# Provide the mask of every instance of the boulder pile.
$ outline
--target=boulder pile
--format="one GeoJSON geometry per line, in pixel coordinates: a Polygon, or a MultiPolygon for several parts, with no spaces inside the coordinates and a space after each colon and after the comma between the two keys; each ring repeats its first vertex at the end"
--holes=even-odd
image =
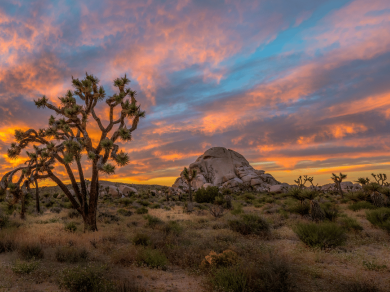
{"type": "MultiPolygon", "coordinates": [[[[252,186],[256,191],[273,191],[272,189],[282,190],[290,186],[287,184],[283,184],[276,180],[272,175],[267,173],[263,170],[255,170],[242,155],[230,149],[227,149],[223,147],[214,147],[209,149],[194,162],[189,167],[190,170],[197,169],[197,176],[191,183],[192,189],[197,189],[202,187],[213,186],[224,188],[229,188],[234,189],[243,184],[248,186],[252,186]]],[[[172,186],[174,191],[187,190],[189,186],[181,173],[172,186]]]]}

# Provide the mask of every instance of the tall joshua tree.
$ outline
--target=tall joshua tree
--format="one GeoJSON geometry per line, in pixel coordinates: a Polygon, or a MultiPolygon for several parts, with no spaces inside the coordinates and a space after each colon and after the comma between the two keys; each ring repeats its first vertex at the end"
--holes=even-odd
{"type": "Polygon", "coordinates": [[[343,197],[343,192],[341,187],[341,183],[347,176],[347,175],[340,173],[338,177],[336,174],[332,173],[332,177],[331,178],[335,183],[340,195],[341,195],[342,199],[343,197]]]}
{"type": "Polygon", "coordinates": [[[183,171],[183,175],[188,184],[189,190],[189,199],[191,203],[192,201],[192,191],[191,184],[192,180],[196,177],[197,173],[198,172],[194,169],[191,171],[190,171],[185,167],[183,171]]]}
{"type": "Polygon", "coordinates": [[[111,174],[115,173],[115,166],[107,162],[110,158],[116,162],[118,166],[123,166],[129,163],[129,156],[122,151],[118,152],[119,147],[116,143],[119,138],[126,142],[131,140],[132,132],[136,130],[140,119],[145,116],[135,98],[136,92],[126,87],[131,81],[125,76],[114,80],[114,85],[119,91],[105,100],[108,107],[108,124],[105,128],[102,122],[95,112],[95,108],[98,102],[103,100],[106,95],[104,88],[98,85],[100,81],[94,76],[86,73],[86,77],[81,80],[72,78],[73,91],[69,90],[64,97],[59,97],[60,105],[55,107],[45,96],[34,102],[38,108],[47,108],[53,111],[58,117],[50,116],[48,128],[36,130],[30,129],[26,131],[16,130],[15,135],[16,143],[12,143],[7,155],[12,159],[19,156],[22,149],[32,145],[34,150],[30,152],[26,151],[28,158],[24,166],[20,166],[4,175],[0,183],[0,190],[4,191],[8,188],[13,196],[13,204],[21,200],[22,206],[21,216],[24,217],[24,199],[26,194],[30,192],[30,185],[40,179],[50,179],[57,184],[69,199],[72,205],[83,217],[85,229],[96,231],[96,214],[99,191],[99,173],[111,174]],[[88,191],[85,181],[82,154],[86,154],[90,162],[92,172],[88,191]],[[87,128],[92,122],[87,123],[91,117],[98,127],[101,133],[97,143],[93,143],[87,128]],[[74,193],[74,197],[68,188],[56,174],[59,166],[63,166],[71,183],[74,193]],[[72,163],[77,168],[79,187],[74,171],[71,167],[72,163]],[[118,107],[120,111],[119,117],[114,120],[114,111],[118,107]],[[16,173],[20,173],[18,179],[13,179],[16,173]],[[130,123],[129,128],[125,125],[130,123]]]}

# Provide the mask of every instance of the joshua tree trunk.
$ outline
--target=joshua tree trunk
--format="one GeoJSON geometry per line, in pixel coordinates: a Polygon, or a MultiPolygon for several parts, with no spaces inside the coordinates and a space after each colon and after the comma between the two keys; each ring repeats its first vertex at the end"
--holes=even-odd
{"type": "Polygon", "coordinates": [[[337,185],[339,193],[342,199],[344,198],[344,195],[341,187],[341,183],[339,182],[338,181],[337,185]]]}
{"type": "Polygon", "coordinates": [[[39,194],[39,189],[38,182],[39,181],[35,180],[35,185],[36,191],[35,189],[36,205],[36,209],[37,213],[40,213],[40,209],[39,194]]]}
{"type": "Polygon", "coordinates": [[[25,196],[22,192],[21,199],[21,210],[20,217],[21,219],[25,219],[25,196]]]}

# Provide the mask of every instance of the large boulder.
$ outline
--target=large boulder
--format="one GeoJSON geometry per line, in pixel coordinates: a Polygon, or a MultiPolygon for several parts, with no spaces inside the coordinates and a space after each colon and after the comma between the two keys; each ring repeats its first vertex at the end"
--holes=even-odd
{"type": "Polygon", "coordinates": [[[130,194],[135,193],[136,195],[137,191],[135,188],[125,185],[120,185],[119,188],[119,190],[123,195],[128,196],[130,194]]]}
{"type": "MultiPolygon", "coordinates": [[[[234,188],[242,184],[248,185],[260,190],[268,190],[269,186],[281,184],[276,180],[270,174],[266,174],[263,170],[255,170],[242,155],[232,150],[221,147],[214,147],[209,149],[194,162],[189,167],[190,170],[197,169],[197,177],[191,182],[191,186],[194,190],[206,185],[213,185],[213,186],[234,188]]],[[[188,184],[181,173],[172,186],[175,189],[188,190],[188,184]]]]}

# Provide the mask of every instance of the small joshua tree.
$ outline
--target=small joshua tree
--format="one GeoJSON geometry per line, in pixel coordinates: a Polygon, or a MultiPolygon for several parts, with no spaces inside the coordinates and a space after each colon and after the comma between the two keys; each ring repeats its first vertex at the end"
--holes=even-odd
{"type": "Polygon", "coordinates": [[[197,173],[198,172],[194,169],[191,171],[190,171],[185,167],[183,171],[183,175],[188,184],[189,192],[189,200],[192,204],[192,191],[191,184],[192,180],[196,177],[197,173]]]}
{"type": "Polygon", "coordinates": [[[360,177],[356,182],[361,184],[363,186],[369,183],[370,181],[368,177],[366,178],[360,177]]]}
{"type": "Polygon", "coordinates": [[[372,173],[371,175],[373,176],[376,182],[382,186],[384,185],[386,180],[387,180],[387,175],[385,174],[376,174],[372,173]]]}
{"type": "Polygon", "coordinates": [[[130,81],[126,76],[114,80],[114,85],[120,91],[104,100],[108,107],[108,124],[105,128],[95,111],[96,104],[105,98],[106,94],[102,86],[98,86],[99,80],[95,76],[87,74],[85,78],[81,80],[72,78],[72,84],[76,91],[69,90],[64,97],[59,97],[60,105],[55,107],[45,96],[34,102],[38,108],[47,108],[53,111],[58,117],[50,116],[48,128],[36,130],[32,129],[25,131],[15,130],[16,143],[12,143],[8,153],[9,158],[14,159],[18,157],[23,149],[29,146],[33,146],[33,152],[26,151],[28,158],[24,166],[20,166],[4,175],[0,183],[0,189],[9,189],[13,197],[13,204],[21,200],[22,206],[21,216],[24,216],[25,195],[30,192],[30,184],[39,180],[48,178],[58,185],[70,201],[72,205],[83,217],[85,228],[93,231],[97,230],[96,221],[97,204],[99,195],[99,173],[111,174],[115,173],[115,166],[107,162],[110,158],[116,162],[118,166],[123,166],[129,163],[129,156],[122,151],[118,152],[119,147],[116,143],[120,137],[124,142],[131,140],[131,133],[137,129],[139,121],[145,114],[135,100],[136,92],[126,87],[130,81]],[[85,179],[82,157],[85,153],[90,162],[92,172],[88,191],[85,179]],[[56,173],[59,166],[64,167],[73,189],[74,196],[56,173]],[[98,143],[94,144],[87,128],[93,120],[101,132],[98,138],[98,143]],[[114,119],[114,111],[118,107],[120,111],[118,119],[114,119]],[[72,165],[77,167],[79,186],[72,165]],[[19,179],[14,181],[14,175],[19,172],[19,179]],[[132,125],[127,128],[126,123],[132,125]]]}
{"type": "Polygon", "coordinates": [[[344,198],[342,189],[341,187],[341,183],[347,176],[347,175],[340,173],[338,177],[336,174],[332,173],[332,175],[331,179],[334,181],[339,193],[343,199],[343,196],[344,198]]]}
{"type": "Polygon", "coordinates": [[[298,188],[302,189],[304,188],[307,181],[309,181],[312,185],[313,186],[314,186],[313,183],[314,178],[313,177],[309,177],[306,175],[303,176],[305,177],[299,176],[300,177],[296,180],[293,180],[297,183],[298,187],[298,188]]]}

